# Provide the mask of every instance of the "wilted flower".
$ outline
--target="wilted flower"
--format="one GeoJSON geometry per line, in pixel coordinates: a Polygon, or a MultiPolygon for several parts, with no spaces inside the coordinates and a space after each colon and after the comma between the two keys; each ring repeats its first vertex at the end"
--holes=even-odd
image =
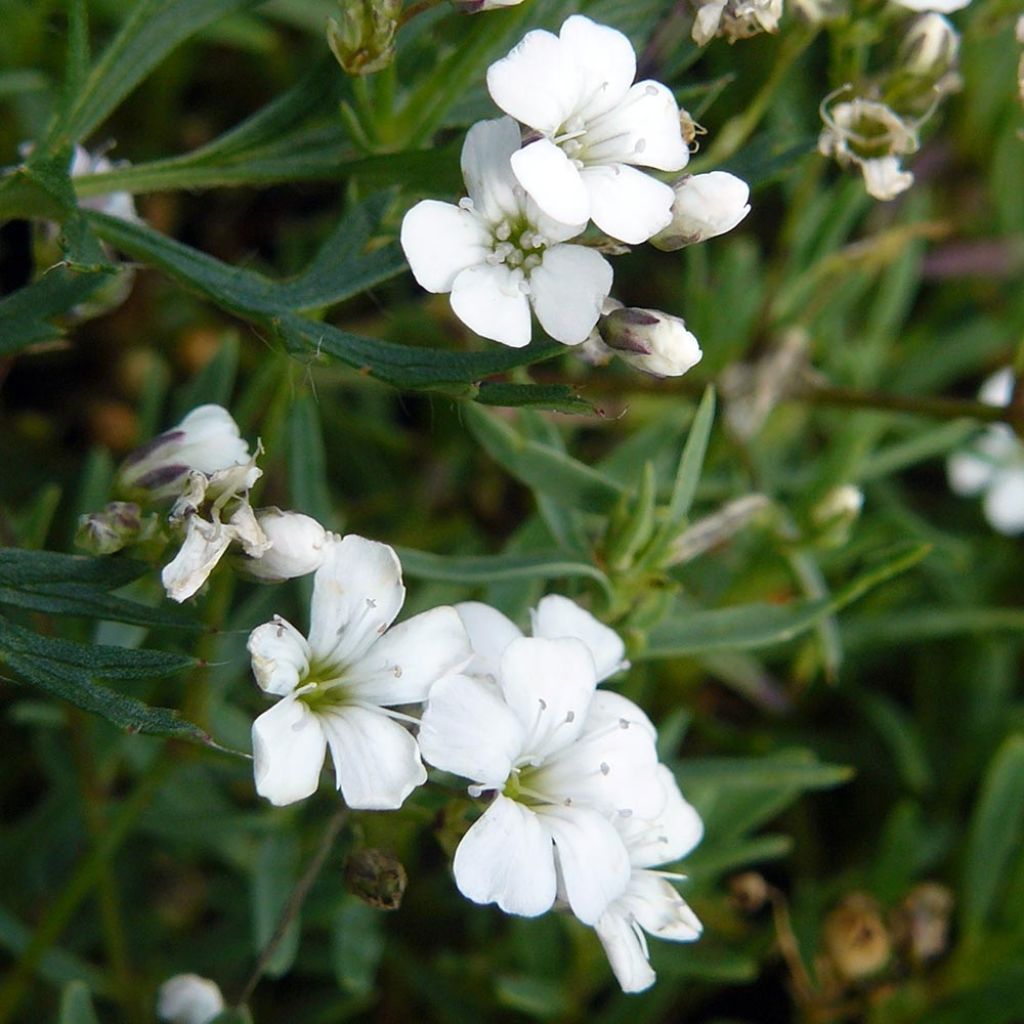
{"type": "Polygon", "coordinates": [[[262,580],[276,582],[306,575],[318,569],[323,562],[329,535],[322,525],[310,516],[291,511],[283,511],[275,507],[256,510],[256,522],[269,543],[268,549],[258,558],[242,558],[237,565],[245,574],[262,580]]]}
{"type": "Polygon", "coordinates": [[[460,670],[471,657],[468,636],[453,607],[433,608],[389,629],[406,596],[399,561],[392,547],[353,535],[326,544],[323,563],[315,575],[308,640],[280,616],[252,631],[248,643],[255,680],[264,691],[282,699],[255,720],[252,730],[256,790],[275,805],[289,804],[315,793],[326,752],[330,746],[337,784],[346,803],[354,809],[398,809],[412,790],[427,779],[415,740],[406,725],[416,721],[392,708],[424,701],[432,685],[443,675],[460,670]]]}
{"type": "MultiPolygon", "coordinates": [[[[1024,532],[1024,445],[1009,426],[997,423],[991,425],[968,447],[950,456],[947,465],[949,484],[955,493],[965,496],[983,495],[983,511],[990,525],[1002,534],[1015,535],[1024,532]]],[[[1003,407],[1009,405],[1014,391],[1014,373],[1008,366],[987,379],[979,390],[979,399],[989,405],[1003,407]]]]}
{"type": "Polygon", "coordinates": [[[867,894],[854,892],[846,896],[825,918],[823,929],[824,946],[831,963],[840,977],[848,981],[857,981],[877,973],[889,962],[892,950],[891,939],[876,900],[867,894]]]}
{"type": "Polygon", "coordinates": [[[884,103],[859,97],[828,107],[828,102],[838,94],[833,94],[821,104],[821,115],[826,126],[819,138],[818,148],[822,155],[834,157],[842,167],[853,163],[860,167],[868,193],[878,200],[891,200],[913,184],[913,174],[902,169],[899,157],[916,151],[919,145],[917,126],[904,120],[884,103]]]}
{"type": "Polygon", "coordinates": [[[703,824],[697,812],[684,798],[670,770],[662,764],[658,769],[658,780],[665,798],[665,807],[655,819],[617,817],[614,822],[627,848],[632,871],[625,893],[610,904],[594,927],[623,992],[641,992],[655,982],[655,974],[648,962],[648,951],[645,933],[668,941],[685,942],[697,940],[702,932],[701,922],[669,882],[685,877],[649,869],[679,860],[693,849],[703,837],[703,824]]]}
{"type": "Polygon", "coordinates": [[[498,106],[534,131],[526,135],[525,145],[510,157],[515,176],[544,213],[567,224],[584,224],[590,219],[609,236],[627,243],[640,243],[669,223],[672,194],[669,186],[635,168],[640,166],[675,172],[685,166],[690,156],[680,128],[680,111],[672,94],[662,83],[646,80],[634,84],[636,57],[628,38],[620,32],[577,14],[565,20],[558,36],[543,30],[530,31],[506,57],[492,64],[487,73],[488,90],[498,106]]]}
{"type": "Polygon", "coordinates": [[[706,45],[715,35],[724,35],[730,43],[762,33],[776,33],[783,11],[783,0],[700,0],[692,31],[692,38],[699,45],[706,45]]]}
{"type": "Polygon", "coordinates": [[[749,198],[750,190],[746,182],[727,172],[715,171],[702,174],[685,176],[675,183],[671,223],[651,238],[651,244],[663,251],[674,251],[691,244],[695,244],[730,231],[746,217],[750,210],[749,198]]]}
{"type": "Polygon", "coordinates": [[[96,555],[112,554],[136,542],[144,528],[139,506],[132,502],[115,502],[108,503],[102,512],[80,515],[75,538],[76,545],[96,555]]]}
{"type": "Polygon", "coordinates": [[[696,338],[687,328],[684,319],[657,310],[620,307],[607,312],[599,321],[597,332],[602,342],[617,355],[635,368],[658,377],[680,376],[697,364],[702,358],[702,351],[696,338]]]}
{"type": "Polygon", "coordinates": [[[547,911],[561,894],[579,919],[594,925],[611,903],[625,892],[631,874],[627,851],[611,820],[615,815],[655,817],[665,804],[656,777],[655,731],[641,710],[618,694],[596,690],[594,659],[581,640],[519,637],[503,648],[495,678],[451,674],[435,683],[422,717],[419,742],[425,759],[434,766],[472,780],[471,796],[492,795],[489,805],[459,843],[453,866],[456,883],[463,895],[477,903],[495,903],[508,913],[534,917],[547,911]]]}
{"type": "Polygon", "coordinates": [[[225,1009],[224,999],[217,983],[196,974],[189,973],[174,976],[161,985],[157,998],[157,1016],[170,1024],[208,1024],[225,1009]]]}
{"type": "Polygon", "coordinates": [[[609,263],[593,249],[564,243],[581,232],[585,224],[568,225],[548,218],[526,194],[513,175],[508,159],[520,149],[520,135],[514,121],[508,117],[474,124],[467,135],[462,154],[462,169],[469,194],[458,206],[432,200],[421,201],[404,216],[400,241],[417,282],[428,291],[438,293],[450,292],[452,310],[469,327],[483,336],[513,347],[523,347],[531,340],[531,307],[548,335],[565,344],[581,344],[593,329],[614,277],[609,263]]]}

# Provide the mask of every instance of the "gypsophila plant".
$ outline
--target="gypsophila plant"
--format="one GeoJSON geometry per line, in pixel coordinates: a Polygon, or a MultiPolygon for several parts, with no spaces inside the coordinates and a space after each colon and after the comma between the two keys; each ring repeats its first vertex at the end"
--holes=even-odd
{"type": "Polygon", "coordinates": [[[1017,558],[1024,525],[1024,389],[1022,21],[1014,3],[888,0],[163,0],[6,4],[0,50],[0,675],[5,749],[0,1022],[238,1024],[351,1020],[939,1024],[1024,1019],[1024,709],[1018,673],[1024,629],[1017,558]]]}

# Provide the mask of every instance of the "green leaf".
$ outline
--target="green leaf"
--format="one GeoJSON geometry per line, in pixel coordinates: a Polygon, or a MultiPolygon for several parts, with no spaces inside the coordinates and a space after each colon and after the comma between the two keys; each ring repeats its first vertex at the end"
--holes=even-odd
{"type": "MultiPolygon", "coordinates": [[[[259,954],[274,935],[281,914],[289,899],[298,877],[300,862],[300,852],[297,834],[287,831],[281,831],[266,837],[259,846],[253,871],[251,893],[253,920],[252,946],[254,954],[259,954]]],[[[266,967],[266,973],[271,977],[280,977],[290,969],[298,952],[300,933],[300,915],[296,913],[266,967]]]]}
{"type": "Polygon", "coordinates": [[[655,627],[649,634],[646,647],[635,654],[638,660],[682,657],[720,649],[740,650],[770,646],[788,641],[811,629],[824,618],[836,613],[882,583],[914,566],[930,552],[929,545],[911,545],[876,568],[867,571],[828,598],[794,601],[786,605],[773,605],[760,602],[721,609],[705,610],[690,608],[681,609],[672,617],[655,627]]]}
{"type": "Polygon", "coordinates": [[[679,462],[664,529],[669,535],[682,528],[689,513],[700,478],[714,417],[716,400],[713,386],[709,385],[705,391],[692,424],[679,462]]]}
{"type": "Polygon", "coordinates": [[[80,273],[58,266],[36,281],[0,300],[0,355],[8,356],[34,344],[53,340],[64,333],[53,321],[90,297],[109,277],[104,273],[80,273]]]}
{"type": "Polygon", "coordinates": [[[977,937],[995,910],[996,899],[1007,870],[1020,854],[1022,828],[1024,824],[1024,734],[1007,737],[993,758],[982,783],[981,792],[974,809],[969,827],[963,877],[960,894],[961,922],[966,933],[977,937]]]}
{"type": "Polygon", "coordinates": [[[262,0],[138,0],[114,38],[91,70],[66,117],[57,123],[58,139],[76,142],[86,137],[112,113],[126,96],[173,50],[184,40],[230,12],[255,6],[262,0]]]}
{"type": "Polygon", "coordinates": [[[326,459],[319,410],[312,396],[305,393],[293,402],[288,418],[288,456],[289,491],[294,507],[315,518],[328,529],[340,530],[340,518],[332,503],[327,477],[326,459]]]}
{"type": "Polygon", "coordinates": [[[339,986],[347,992],[356,996],[368,996],[374,991],[376,975],[384,952],[385,938],[383,933],[381,912],[350,896],[342,902],[334,918],[332,931],[331,958],[334,976],[339,986]]]}
{"type": "Polygon", "coordinates": [[[610,513],[627,489],[594,469],[572,458],[563,451],[524,437],[505,422],[468,404],[463,412],[467,426],[476,439],[499,465],[529,487],[546,495],[559,504],[605,514],[610,513]]]}
{"type": "Polygon", "coordinates": [[[482,404],[507,407],[531,407],[571,414],[591,414],[595,412],[594,406],[576,392],[573,387],[566,385],[530,385],[500,382],[482,382],[475,400],[482,404]]]}
{"type": "Polygon", "coordinates": [[[90,61],[90,52],[87,0],[68,0],[68,27],[67,54],[61,100],[61,117],[65,117],[81,92],[87,75],[90,61]]]}
{"type": "MultiPolygon", "coordinates": [[[[97,968],[64,949],[51,945],[39,962],[37,971],[40,978],[55,986],[65,985],[69,982],[84,982],[90,991],[100,994],[109,994],[111,987],[109,977],[97,968]]],[[[0,947],[15,958],[20,957],[29,947],[33,932],[4,908],[0,906],[0,947]]]]}
{"type": "Polygon", "coordinates": [[[829,788],[850,780],[854,773],[850,767],[824,763],[803,751],[788,751],[771,757],[755,758],[688,758],[677,763],[676,772],[680,785],[684,791],[700,785],[710,791],[722,787],[756,790],[767,790],[796,788],[802,790],[829,788]]]}
{"type": "Polygon", "coordinates": [[[117,558],[93,558],[46,551],[27,551],[15,548],[0,548],[0,585],[15,588],[66,582],[89,584],[109,590],[135,580],[149,571],[149,567],[141,562],[117,558]]]}
{"type": "Polygon", "coordinates": [[[82,981],[71,981],[64,989],[61,996],[59,1015],[59,1024],[99,1024],[92,1002],[88,987],[82,981]]]}
{"type": "Polygon", "coordinates": [[[585,577],[595,580],[606,592],[610,593],[610,584],[604,573],[591,564],[566,560],[557,553],[516,554],[469,556],[444,556],[398,546],[397,550],[405,574],[411,577],[473,585],[482,585],[521,579],[539,579],[544,580],[585,577]]]}

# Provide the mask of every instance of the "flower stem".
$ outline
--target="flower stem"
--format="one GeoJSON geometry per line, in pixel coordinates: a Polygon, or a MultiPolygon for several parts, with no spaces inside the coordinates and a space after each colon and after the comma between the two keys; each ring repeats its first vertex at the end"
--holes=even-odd
{"type": "Polygon", "coordinates": [[[273,933],[261,952],[251,974],[236,1000],[236,1006],[242,1007],[251,997],[289,927],[300,911],[311,889],[320,873],[337,837],[348,817],[349,809],[343,806],[330,819],[319,846],[282,910],[273,933]]]}

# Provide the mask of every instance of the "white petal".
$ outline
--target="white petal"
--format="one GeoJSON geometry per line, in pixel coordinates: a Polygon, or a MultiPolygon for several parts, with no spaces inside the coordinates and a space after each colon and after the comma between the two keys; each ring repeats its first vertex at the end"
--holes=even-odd
{"type": "Polygon", "coordinates": [[[960,10],[968,6],[971,0],[895,0],[897,5],[915,12],[933,11],[945,14],[960,10]]]}
{"type": "Polygon", "coordinates": [[[644,870],[633,871],[626,894],[619,902],[619,906],[628,910],[631,916],[651,935],[664,940],[681,942],[697,940],[702,932],[702,925],[697,917],[669,882],[656,873],[644,870]]]}
{"type": "Polygon", "coordinates": [[[585,224],[591,215],[591,200],[580,172],[561,149],[548,139],[540,139],[513,153],[510,162],[513,171],[520,184],[544,213],[557,221],[570,225],[585,224]]]}
{"type": "Polygon", "coordinates": [[[572,745],[556,752],[531,777],[531,786],[556,801],[596,809],[604,813],[655,819],[664,809],[665,796],[659,780],[654,728],[640,709],[621,695],[604,690],[594,693],[583,731],[572,745]]]}
{"type": "Polygon", "coordinates": [[[670,186],[626,164],[586,167],[581,173],[591,198],[591,217],[596,225],[612,237],[632,245],[647,240],[671,222],[671,211],[674,194],[670,186]]]}
{"type": "Polygon", "coordinates": [[[426,700],[430,687],[444,675],[462,670],[472,656],[469,638],[456,610],[450,606],[440,606],[419,614],[392,628],[374,644],[366,656],[351,668],[346,675],[346,684],[353,696],[359,700],[382,706],[417,703],[426,700]]]}
{"type": "Polygon", "coordinates": [[[323,673],[342,670],[360,660],[385,631],[397,615],[405,596],[399,560],[392,547],[349,534],[339,541],[329,541],[325,547],[323,564],[314,577],[309,644],[314,659],[323,673]]]}
{"type": "Polygon", "coordinates": [[[563,637],[574,637],[586,644],[594,660],[598,683],[630,665],[625,659],[625,646],[618,634],[570,599],[560,595],[548,595],[542,599],[531,613],[533,636],[555,639],[563,637]]]}
{"type": "Polygon", "coordinates": [[[240,436],[239,428],[228,411],[219,405],[207,404],[196,408],[186,415],[174,430],[184,432],[180,455],[191,469],[210,475],[234,465],[248,462],[250,457],[247,443],[240,436]]]}
{"type": "Polygon", "coordinates": [[[505,265],[493,266],[484,264],[463,270],[455,280],[450,300],[452,309],[459,319],[479,335],[512,347],[523,347],[529,343],[531,336],[531,325],[528,299],[519,286],[522,277],[514,274],[505,265]]]}
{"type": "Polygon", "coordinates": [[[433,687],[421,720],[418,738],[423,757],[433,766],[471,780],[488,788],[502,789],[522,748],[524,732],[518,720],[504,702],[496,688],[487,681],[452,674],[440,680],[433,687]]]}
{"type": "Polygon", "coordinates": [[[382,713],[364,708],[347,705],[321,713],[320,720],[330,748],[336,775],[336,783],[346,804],[353,809],[378,810],[393,810],[399,808],[411,791],[427,780],[415,739],[402,725],[382,713]]]}
{"type": "Polygon", "coordinates": [[[861,168],[866,189],[869,195],[882,201],[888,201],[893,199],[911,186],[914,180],[913,174],[903,170],[898,157],[891,155],[861,161],[861,168]]]}
{"type": "Polygon", "coordinates": [[[465,675],[490,677],[493,681],[498,678],[501,655],[509,643],[523,635],[520,629],[506,616],[496,609],[481,602],[461,602],[455,607],[467,631],[474,655],[472,660],[465,668],[465,675]]]}
{"type": "Polygon", "coordinates": [[[545,330],[552,338],[565,344],[575,345],[585,341],[595,326],[612,285],[613,271],[607,260],[596,251],[582,246],[562,244],[546,250],[540,265],[532,271],[530,278],[532,304],[539,321],[545,330]]]}
{"type": "Polygon", "coordinates": [[[536,809],[538,816],[551,833],[556,848],[559,876],[565,896],[575,916],[585,924],[594,925],[611,903],[625,892],[631,873],[627,851],[615,828],[599,813],[585,808],[546,806],[536,809]]]}
{"type": "Polygon", "coordinates": [[[577,107],[582,79],[578,72],[566,63],[561,40],[546,30],[533,30],[507,55],[490,66],[487,73],[487,86],[493,100],[503,111],[522,123],[546,133],[553,134],[577,107]]]}
{"type": "Polygon", "coordinates": [[[1024,532],[1024,469],[1001,470],[997,475],[984,500],[984,510],[987,520],[997,531],[1009,535],[1016,535],[1024,532]]]}
{"type": "Polygon", "coordinates": [[[226,1007],[219,986],[211,980],[192,973],[177,975],[167,980],[160,986],[157,996],[157,1016],[170,1024],[208,1024],[226,1007]]]}
{"type": "Polygon", "coordinates": [[[203,519],[198,515],[192,515],[188,521],[185,539],[174,559],[162,570],[161,579],[167,595],[179,603],[194,595],[205,582],[235,537],[235,530],[229,525],[203,519]]]}
{"type": "Polygon", "coordinates": [[[695,42],[702,46],[707,44],[717,33],[726,5],[726,0],[710,0],[710,2],[703,2],[697,12],[692,31],[692,37],[695,42]]]}
{"type": "Polygon", "coordinates": [[[275,616],[274,620],[257,627],[250,635],[247,645],[252,661],[252,669],[258,685],[266,692],[282,696],[292,692],[308,675],[310,651],[307,641],[295,627],[279,616],[275,616]]]}
{"type": "Polygon", "coordinates": [[[628,913],[620,909],[620,905],[617,901],[602,916],[594,927],[604,949],[616,979],[625,993],[637,993],[647,989],[656,981],[656,976],[647,959],[645,945],[633,925],[628,913]]]}
{"type": "Polygon", "coordinates": [[[495,903],[507,913],[530,917],[541,915],[552,907],[556,893],[556,877],[551,836],[535,814],[521,804],[499,795],[465,835],[455,853],[453,868],[456,883],[461,893],[469,899],[480,904],[495,903]]]}
{"type": "Polygon", "coordinates": [[[635,84],[621,103],[588,127],[583,158],[586,163],[621,162],[676,172],[686,166],[689,158],[689,150],[682,137],[679,108],[671,92],[663,84],[653,81],[644,81],[635,84]]]}
{"type": "Polygon", "coordinates": [[[1012,398],[1015,384],[1015,378],[1012,368],[1005,367],[986,379],[979,390],[978,395],[979,400],[989,405],[1000,407],[1008,406],[1012,398]]]}
{"type": "Polygon", "coordinates": [[[997,471],[996,464],[968,450],[961,452],[957,452],[950,456],[947,462],[947,472],[950,488],[957,494],[963,496],[972,496],[979,493],[990,485],[997,471]]]}
{"type": "Polygon", "coordinates": [[[627,818],[617,817],[614,822],[628,849],[631,864],[636,867],[646,868],[671,863],[683,857],[699,844],[704,834],[703,823],[695,808],[685,800],[671,771],[664,764],[657,767],[658,780],[666,803],[655,819],[645,819],[633,816],[627,818]]]}
{"type": "Polygon", "coordinates": [[[288,695],[257,718],[252,727],[255,784],[257,792],[277,806],[287,805],[312,795],[317,789],[326,749],[326,740],[319,720],[301,700],[288,695]]]}
{"type": "Polygon", "coordinates": [[[272,543],[266,535],[259,523],[251,506],[246,500],[239,502],[228,520],[228,524],[234,531],[235,540],[241,545],[245,555],[257,560],[270,549],[272,543]]]}
{"type": "Polygon", "coordinates": [[[523,729],[525,740],[523,750],[538,763],[557,751],[573,743],[581,732],[594,692],[596,682],[592,657],[583,642],[573,639],[520,638],[507,645],[501,659],[500,686],[506,702],[518,719],[523,729]]]}
{"type": "Polygon", "coordinates": [[[401,244],[416,281],[426,290],[435,293],[450,292],[456,278],[466,268],[483,262],[490,248],[491,238],[485,224],[472,212],[447,203],[431,200],[425,200],[418,203],[406,213],[401,226],[401,244]]]}
{"type": "Polygon", "coordinates": [[[580,78],[579,103],[575,112],[587,122],[618,105],[627,94],[636,72],[636,59],[632,44],[621,31],[596,23],[583,15],[573,15],[564,22],[559,32],[564,58],[580,78]]]}
{"type": "Polygon", "coordinates": [[[467,190],[476,211],[488,222],[496,225],[504,218],[515,218],[521,210],[521,200],[515,195],[516,181],[510,165],[510,158],[520,147],[520,131],[515,121],[510,116],[477,122],[468,131],[461,155],[461,167],[467,190]]]}
{"type": "Polygon", "coordinates": [[[271,507],[259,511],[257,517],[259,525],[270,544],[270,548],[259,557],[244,561],[239,567],[249,576],[268,581],[280,581],[312,573],[322,564],[327,536],[323,526],[313,518],[304,514],[271,507]]]}

